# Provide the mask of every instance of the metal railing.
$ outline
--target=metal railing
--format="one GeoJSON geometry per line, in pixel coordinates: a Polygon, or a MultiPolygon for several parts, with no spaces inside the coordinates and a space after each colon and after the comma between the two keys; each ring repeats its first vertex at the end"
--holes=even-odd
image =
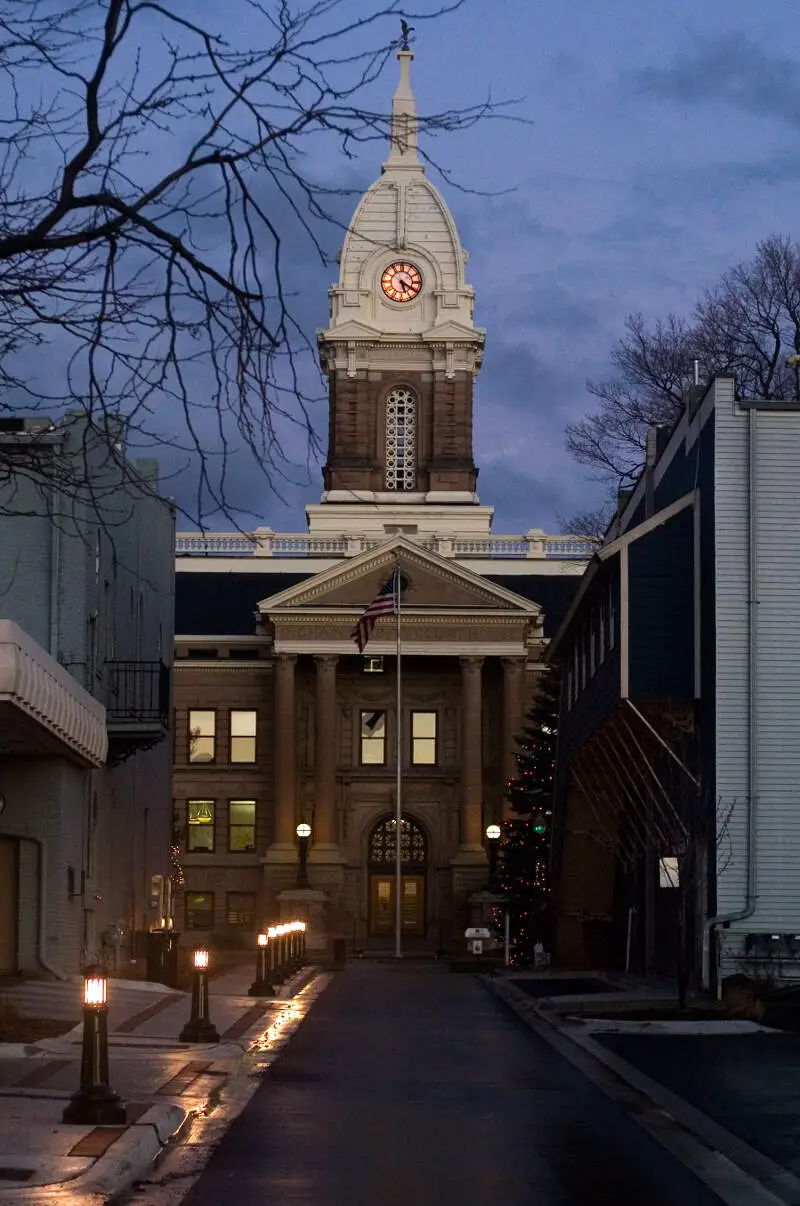
{"type": "MultiPolygon", "coordinates": [[[[178,556],[290,558],[322,558],[355,556],[384,542],[376,538],[356,535],[316,536],[305,534],[278,534],[267,528],[261,528],[249,533],[216,532],[212,533],[177,533],[176,552],[178,556]]],[[[431,535],[424,535],[407,537],[441,556],[460,559],[516,559],[583,560],[590,558],[599,546],[599,541],[577,535],[549,535],[536,529],[521,535],[495,536],[484,539],[462,539],[431,535]]]]}
{"type": "Polygon", "coordinates": [[[168,667],[159,661],[114,661],[106,662],[108,681],[107,723],[111,725],[123,723],[155,724],[167,726],[169,721],[170,693],[170,677],[168,667]]]}

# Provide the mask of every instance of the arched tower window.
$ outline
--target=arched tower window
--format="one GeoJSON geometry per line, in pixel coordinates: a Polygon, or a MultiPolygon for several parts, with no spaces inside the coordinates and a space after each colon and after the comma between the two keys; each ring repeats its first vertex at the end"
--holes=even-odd
{"type": "Polygon", "coordinates": [[[386,405],[386,458],[385,481],[388,490],[411,491],[416,488],[416,446],[417,400],[412,390],[402,387],[391,390],[386,405]]]}

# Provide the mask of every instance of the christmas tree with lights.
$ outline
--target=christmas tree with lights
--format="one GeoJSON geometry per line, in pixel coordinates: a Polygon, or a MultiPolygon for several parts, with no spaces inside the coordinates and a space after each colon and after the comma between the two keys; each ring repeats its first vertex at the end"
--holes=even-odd
{"type": "Polygon", "coordinates": [[[510,918],[511,962],[519,966],[535,965],[535,946],[540,942],[547,951],[550,946],[550,891],[548,873],[560,691],[560,679],[557,667],[548,667],[540,676],[536,699],[527,715],[525,728],[517,740],[517,775],[506,784],[506,794],[515,815],[503,823],[499,857],[498,886],[507,903],[510,918]]]}

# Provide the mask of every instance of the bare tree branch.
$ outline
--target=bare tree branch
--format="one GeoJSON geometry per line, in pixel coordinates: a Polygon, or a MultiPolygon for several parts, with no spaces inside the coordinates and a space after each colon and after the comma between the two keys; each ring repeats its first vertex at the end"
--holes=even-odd
{"type": "MultiPolygon", "coordinates": [[[[78,412],[101,434],[115,415],[125,416],[127,444],[138,449],[166,448],[192,466],[197,484],[193,521],[220,510],[230,515],[226,490],[232,453],[244,449],[276,489],[292,470],[284,439],[295,428],[307,449],[315,450],[311,408],[320,388],[311,345],[288,286],[287,247],[302,236],[324,263],[326,229],[342,227],[334,202],[348,191],[315,181],[308,163],[316,146],[327,144],[350,158],[355,146],[388,136],[389,118],[361,101],[396,49],[400,9],[393,0],[365,16],[345,0],[230,0],[223,29],[214,29],[199,6],[163,0],[0,0],[0,388],[0,419],[33,413],[55,418],[78,412]],[[37,367],[50,361],[63,365],[63,388],[43,385],[37,367]]],[[[422,135],[455,130],[499,113],[491,102],[481,101],[463,111],[450,110],[419,119],[422,135]]],[[[433,1],[420,12],[403,12],[417,26],[461,7],[465,0],[433,1]]],[[[27,465],[35,476],[44,468],[34,451],[27,465]]],[[[21,443],[13,472],[26,466],[21,443]]]]}
{"type": "Polygon", "coordinates": [[[758,245],[753,259],[734,267],[700,297],[690,321],[671,314],[649,327],[640,314],[628,317],[625,332],[610,356],[617,375],[607,380],[588,382],[589,391],[599,403],[596,410],[566,428],[567,447],[575,459],[592,470],[592,476],[615,489],[632,486],[644,466],[647,429],[654,424],[672,425],[679,416],[693,382],[695,359],[705,381],[720,373],[734,373],[740,396],[800,400],[800,367],[785,364],[790,354],[800,352],[800,245],[776,234],[758,245]]]}

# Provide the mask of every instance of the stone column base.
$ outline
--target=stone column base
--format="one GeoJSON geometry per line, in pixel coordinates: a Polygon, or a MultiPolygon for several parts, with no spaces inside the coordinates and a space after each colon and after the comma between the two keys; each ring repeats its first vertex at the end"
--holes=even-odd
{"type": "Polygon", "coordinates": [[[325,892],[312,888],[301,888],[293,887],[279,892],[277,897],[282,920],[301,920],[306,922],[306,949],[309,956],[318,961],[324,960],[328,956],[330,943],[328,919],[329,898],[325,892]]]}

